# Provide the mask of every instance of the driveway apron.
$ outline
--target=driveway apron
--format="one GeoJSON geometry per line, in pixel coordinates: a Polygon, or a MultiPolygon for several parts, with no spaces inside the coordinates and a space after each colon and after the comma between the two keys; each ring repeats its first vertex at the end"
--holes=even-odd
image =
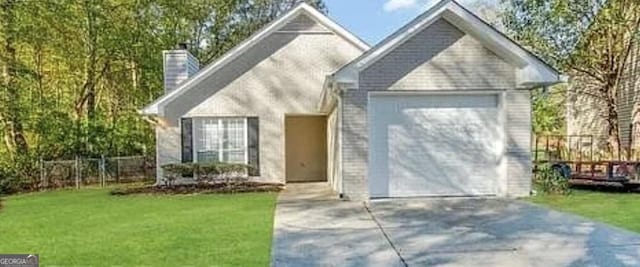
{"type": "Polygon", "coordinates": [[[546,208],[521,201],[505,199],[417,199],[371,202],[371,210],[389,238],[409,266],[585,266],[640,266],[640,235],[632,232],[588,220],[578,216],[554,211],[546,208]]]}
{"type": "Polygon", "coordinates": [[[290,184],[285,191],[281,193],[278,199],[274,224],[274,239],[272,249],[272,266],[404,266],[395,252],[361,202],[349,202],[338,200],[331,192],[325,184],[290,184]]]}
{"type": "Polygon", "coordinates": [[[324,183],[291,185],[279,196],[275,217],[272,266],[507,266],[640,266],[640,235],[622,229],[596,222],[577,216],[554,211],[522,201],[503,199],[414,199],[373,201],[369,203],[339,201],[324,183]]]}

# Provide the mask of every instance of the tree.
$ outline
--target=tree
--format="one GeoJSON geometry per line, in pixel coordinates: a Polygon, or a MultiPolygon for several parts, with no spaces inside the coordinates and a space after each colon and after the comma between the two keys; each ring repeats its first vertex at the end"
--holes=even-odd
{"type": "Polygon", "coordinates": [[[546,60],[573,77],[573,90],[579,95],[590,98],[596,103],[604,107],[600,115],[605,122],[608,146],[613,153],[620,152],[620,147],[617,99],[621,76],[624,72],[633,42],[640,29],[640,2],[634,0],[503,0],[506,7],[503,13],[504,25],[516,40],[529,47],[546,60]]]}
{"type": "Polygon", "coordinates": [[[564,108],[562,104],[565,98],[566,85],[557,85],[546,90],[544,89],[534,90],[532,93],[532,110],[535,115],[533,118],[533,132],[537,135],[555,135],[560,134],[565,131],[565,125],[564,108]]]}
{"type": "Polygon", "coordinates": [[[20,85],[19,83],[26,70],[24,65],[19,61],[17,53],[18,19],[16,15],[16,9],[18,4],[16,0],[4,0],[0,5],[2,32],[2,37],[3,41],[1,59],[4,64],[0,65],[1,71],[1,85],[0,100],[3,104],[0,107],[0,121],[2,125],[5,144],[12,156],[26,153],[28,150],[28,144],[24,133],[22,117],[20,106],[21,102],[20,85]]]}
{"type": "MultiPolygon", "coordinates": [[[[174,48],[176,44],[183,42],[191,44],[190,49],[199,59],[202,65],[210,63],[266,24],[302,0],[72,0],[42,1],[0,0],[0,130],[3,140],[0,144],[0,174],[26,178],[31,177],[38,158],[72,158],[76,155],[85,156],[110,156],[152,153],[155,146],[152,126],[139,115],[137,111],[163,94],[162,51],[174,48]]],[[[321,0],[306,1],[326,12],[321,0]]],[[[0,186],[4,178],[0,176],[0,186]]]]}

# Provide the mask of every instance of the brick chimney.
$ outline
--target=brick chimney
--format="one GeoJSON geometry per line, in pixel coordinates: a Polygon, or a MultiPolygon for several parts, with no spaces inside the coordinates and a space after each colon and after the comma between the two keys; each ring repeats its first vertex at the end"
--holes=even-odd
{"type": "Polygon", "coordinates": [[[163,57],[164,63],[163,67],[164,75],[164,83],[165,93],[168,93],[177,88],[182,83],[199,71],[199,61],[188,51],[188,47],[186,43],[179,43],[175,49],[163,51],[163,57]]]}

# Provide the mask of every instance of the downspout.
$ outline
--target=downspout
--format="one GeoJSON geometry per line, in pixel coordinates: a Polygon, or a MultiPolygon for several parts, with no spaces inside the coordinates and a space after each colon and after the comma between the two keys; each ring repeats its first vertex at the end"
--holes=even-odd
{"type": "Polygon", "coordinates": [[[342,131],[343,127],[343,111],[341,94],[342,90],[340,89],[339,85],[335,80],[334,74],[330,75],[329,91],[332,97],[336,98],[336,108],[338,109],[337,120],[338,134],[337,138],[339,145],[337,153],[339,168],[338,174],[340,178],[339,193],[339,199],[345,199],[344,191],[343,158],[343,135],[342,131]]]}

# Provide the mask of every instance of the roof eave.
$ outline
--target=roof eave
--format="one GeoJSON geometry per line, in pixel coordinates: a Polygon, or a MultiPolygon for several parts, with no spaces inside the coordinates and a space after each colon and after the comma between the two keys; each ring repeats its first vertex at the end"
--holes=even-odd
{"type": "Polygon", "coordinates": [[[525,67],[520,69],[516,72],[516,76],[517,88],[534,88],[553,85],[565,82],[565,80],[561,74],[556,70],[545,64],[541,64],[535,61],[530,63],[525,67]]]}
{"type": "Polygon", "coordinates": [[[158,115],[159,113],[157,107],[158,106],[148,106],[144,108],[139,110],[138,111],[139,114],[145,116],[149,116],[158,115]]]}

